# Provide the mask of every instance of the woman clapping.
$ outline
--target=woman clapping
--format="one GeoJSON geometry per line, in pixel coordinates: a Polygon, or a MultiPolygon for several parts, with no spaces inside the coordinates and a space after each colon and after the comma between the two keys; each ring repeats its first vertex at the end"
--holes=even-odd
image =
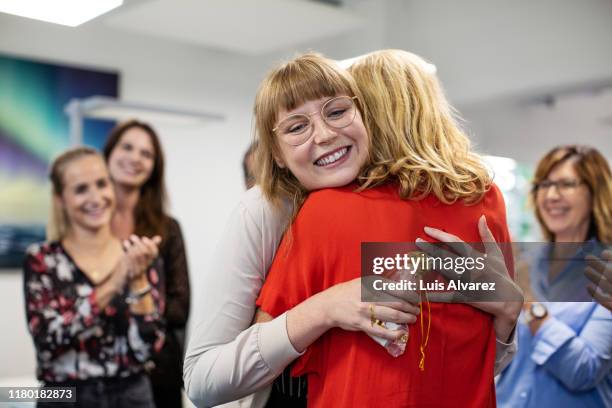
{"type": "MultiPolygon", "coordinates": [[[[53,192],[53,218],[48,230],[48,241],[29,248],[24,265],[24,285],[27,322],[37,352],[37,377],[47,387],[76,387],[76,407],[126,406],[153,407],[152,391],[148,379],[144,374],[154,353],[160,350],[164,342],[162,316],[164,305],[158,289],[160,284],[155,264],[158,253],[159,236],[152,239],[133,236],[123,243],[112,235],[110,225],[111,216],[115,208],[115,195],[104,160],[95,150],[81,147],[69,150],[58,157],[52,164],[50,175],[53,192]]],[[[38,407],[54,406],[53,403],[39,402],[38,407]]]]}

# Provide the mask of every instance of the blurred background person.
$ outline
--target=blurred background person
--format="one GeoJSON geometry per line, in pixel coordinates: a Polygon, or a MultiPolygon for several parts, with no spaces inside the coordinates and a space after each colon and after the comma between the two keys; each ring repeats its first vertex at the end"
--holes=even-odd
{"type": "Polygon", "coordinates": [[[608,249],[603,252],[601,258],[591,256],[587,256],[587,261],[589,265],[586,269],[585,272],[586,277],[591,280],[594,285],[589,285],[587,289],[594,299],[609,310],[612,311],[612,250],[608,249]]]}
{"type": "Polygon", "coordinates": [[[518,326],[519,346],[517,355],[497,382],[499,407],[612,407],[612,315],[598,304],[590,301],[584,274],[586,252],[600,253],[601,244],[610,243],[612,237],[611,212],[612,208],[610,170],[605,158],[595,149],[587,146],[561,146],[553,149],[541,159],[536,168],[532,194],[536,215],[548,243],[530,262],[529,281],[524,289],[526,302],[523,313],[523,320],[518,326]]]}
{"type": "MultiPolygon", "coordinates": [[[[148,267],[156,257],[159,237],[153,239],[133,237],[123,245],[112,233],[110,222],[115,206],[115,194],[104,160],[95,150],[81,147],[66,151],[53,162],[50,174],[53,193],[53,216],[48,229],[48,242],[30,246],[24,265],[24,287],[27,323],[35,345],[37,361],[37,377],[47,387],[76,387],[76,407],[154,407],[153,396],[149,380],[144,374],[153,354],[161,349],[164,337],[162,319],[163,303],[156,267],[148,267]]],[[[39,402],[38,407],[63,406],[68,404],[39,402]]]]}
{"type": "Polygon", "coordinates": [[[258,146],[258,142],[255,139],[249,146],[243,157],[242,165],[245,187],[247,190],[255,185],[255,174],[254,170],[256,154],[256,150],[258,146]]]}
{"type": "Polygon", "coordinates": [[[166,340],[160,353],[155,356],[155,367],[150,374],[157,407],[182,407],[182,367],[185,337],[185,330],[190,310],[190,286],[185,246],[180,226],[177,220],[169,216],[166,210],[166,193],[164,179],[164,156],[158,135],[150,125],[134,120],[118,124],[112,131],[104,147],[104,153],[117,196],[117,209],[112,219],[112,232],[122,240],[133,234],[150,236],[157,235],[163,237],[160,253],[165,284],[163,288],[166,304],[164,316],[166,324],[166,340]]]}

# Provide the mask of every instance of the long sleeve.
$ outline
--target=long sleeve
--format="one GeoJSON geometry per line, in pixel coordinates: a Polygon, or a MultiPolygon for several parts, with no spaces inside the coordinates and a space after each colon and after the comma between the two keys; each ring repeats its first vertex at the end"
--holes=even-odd
{"type": "Polygon", "coordinates": [[[204,306],[195,311],[193,318],[196,323],[190,335],[184,366],[184,383],[189,398],[198,406],[211,406],[241,398],[267,385],[293,360],[299,356],[289,341],[285,323],[285,314],[271,321],[250,327],[254,316],[256,300],[283,233],[287,217],[271,208],[256,187],[247,192],[239,206],[232,213],[229,222],[216,250],[212,265],[205,273],[204,286],[199,289],[204,300],[204,306]]]}
{"type": "Polygon", "coordinates": [[[179,328],[184,328],[188,321],[190,306],[190,285],[186,252],[183,237],[179,223],[175,219],[170,219],[169,224],[167,238],[162,248],[161,254],[163,261],[164,272],[166,283],[166,308],[165,317],[168,328],[178,327],[179,328]]]}
{"type": "Polygon", "coordinates": [[[64,257],[59,258],[45,253],[39,249],[40,245],[35,245],[29,248],[23,267],[24,275],[24,287],[26,314],[28,326],[38,350],[45,350],[53,352],[59,348],[71,347],[86,339],[97,335],[95,331],[89,329],[96,325],[101,323],[99,318],[101,312],[97,306],[96,299],[96,292],[89,287],[69,285],[61,291],[56,286],[57,279],[51,273],[48,263],[52,264],[60,274],[71,276],[73,268],[70,262],[64,257]]]}
{"type": "Polygon", "coordinates": [[[571,391],[585,391],[593,389],[608,375],[612,366],[612,314],[601,306],[596,306],[584,327],[578,333],[567,324],[552,316],[541,326],[534,338],[534,346],[530,357],[536,364],[544,367],[550,375],[554,376],[571,391]]]}

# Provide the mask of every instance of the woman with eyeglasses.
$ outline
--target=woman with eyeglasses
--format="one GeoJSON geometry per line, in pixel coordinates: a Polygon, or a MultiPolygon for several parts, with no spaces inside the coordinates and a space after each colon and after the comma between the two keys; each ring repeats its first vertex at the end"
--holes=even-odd
{"type": "MultiPolygon", "coordinates": [[[[185,363],[185,382],[190,398],[199,406],[213,405],[243,396],[264,386],[273,379],[308,346],[329,329],[335,327],[350,331],[358,331],[391,340],[406,339],[406,328],[392,330],[372,324],[372,307],[377,318],[388,322],[412,323],[419,309],[397,297],[393,303],[361,302],[360,278],[335,285],[312,296],[271,321],[247,328],[253,318],[255,302],[286,227],[311,191],[361,182],[359,177],[367,161],[387,155],[385,141],[370,140],[364,121],[365,115],[363,97],[350,75],[330,61],[318,55],[309,54],[300,56],[274,69],[261,86],[256,103],[256,115],[260,137],[258,149],[258,186],[248,192],[232,218],[210,274],[207,278],[206,303],[190,341],[185,363]],[[261,139],[262,129],[266,131],[266,139],[261,139]]],[[[292,379],[286,371],[275,381],[270,406],[302,406],[306,405],[304,381],[292,379]]],[[[496,363],[503,364],[512,354],[512,344],[497,343],[496,363]]],[[[254,401],[257,406],[266,401],[266,395],[254,401]]],[[[373,346],[385,350],[369,338],[373,346]]]]}
{"type": "MultiPolygon", "coordinates": [[[[246,192],[231,216],[201,290],[205,305],[195,313],[196,327],[191,333],[185,360],[184,376],[186,392],[197,406],[212,406],[237,399],[258,391],[251,406],[306,406],[306,381],[292,378],[285,368],[302,353],[295,348],[294,342],[311,343],[316,339],[309,328],[311,324],[323,322],[326,328],[339,327],[348,330],[359,330],[384,339],[395,340],[404,335],[406,330],[390,330],[371,324],[369,310],[362,304],[359,279],[337,285],[309,299],[272,321],[253,325],[256,307],[255,303],[284,232],[310,190],[346,185],[355,179],[368,156],[368,135],[362,120],[363,111],[359,98],[360,93],[351,77],[334,62],[316,54],[305,54],[288,63],[288,70],[295,69],[297,75],[308,79],[297,92],[299,99],[283,101],[265,98],[257,101],[256,110],[268,108],[276,112],[281,106],[304,106],[303,114],[274,127],[280,132],[293,131],[298,136],[282,149],[301,152],[290,157],[291,167],[261,160],[259,151],[262,147],[259,139],[256,155],[256,171],[265,173],[265,177],[258,175],[258,185],[263,178],[275,177],[281,194],[273,194],[257,185],[246,192]],[[312,119],[348,134],[350,142],[344,148],[323,157],[314,157],[303,148],[310,134],[309,125],[312,119]],[[280,375],[271,389],[265,387],[280,375]]],[[[418,307],[397,297],[395,302],[377,305],[377,313],[386,320],[402,324],[415,322],[418,307]]],[[[288,157],[279,152],[279,157],[288,157]]]]}
{"type": "MultiPolygon", "coordinates": [[[[349,68],[362,92],[365,122],[371,133],[371,152],[358,181],[347,186],[312,192],[305,201],[279,248],[258,300],[261,311],[275,317],[332,285],[360,276],[363,253],[362,244],[368,242],[450,242],[458,236],[470,242],[510,242],[503,199],[478,155],[472,150],[468,139],[458,126],[436,76],[425,69],[425,60],[402,50],[382,50],[366,55],[349,68]]],[[[328,331],[310,345],[294,341],[297,350],[306,352],[293,364],[292,375],[308,375],[308,407],[451,407],[495,407],[494,375],[497,343],[510,340],[522,302],[522,294],[507,275],[512,266],[511,253],[499,255],[499,281],[506,283],[512,292],[505,301],[445,304],[434,301],[435,294],[421,293],[419,323],[411,326],[404,353],[388,352],[363,334],[334,329],[328,331]]],[[[322,102],[314,98],[301,105],[290,105],[276,113],[272,107],[262,104],[256,115],[262,150],[261,162],[270,163],[271,177],[263,177],[262,190],[276,193],[273,166],[293,168],[307,160],[322,167],[339,163],[345,150],[359,149],[359,139],[348,130],[313,125],[307,140],[293,124],[294,115],[310,115],[322,102]],[[294,140],[303,144],[292,148],[294,140]]],[[[292,92],[303,79],[281,70],[259,89],[258,101],[291,99],[292,92]]],[[[324,331],[322,321],[310,322],[312,338],[324,331]]],[[[374,326],[378,317],[378,305],[368,305],[374,326]]],[[[310,172],[294,173],[302,183],[309,182],[310,172]]]]}
{"type": "Polygon", "coordinates": [[[597,407],[612,406],[612,314],[593,301],[588,291],[588,281],[583,273],[590,274],[587,262],[602,256],[603,247],[612,243],[612,178],[607,161],[596,149],[586,146],[559,146],[547,153],[537,165],[532,193],[537,218],[548,244],[538,246],[530,265],[529,286],[525,288],[526,298],[522,321],[518,326],[519,350],[514,360],[497,382],[499,407],[597,407]]]}

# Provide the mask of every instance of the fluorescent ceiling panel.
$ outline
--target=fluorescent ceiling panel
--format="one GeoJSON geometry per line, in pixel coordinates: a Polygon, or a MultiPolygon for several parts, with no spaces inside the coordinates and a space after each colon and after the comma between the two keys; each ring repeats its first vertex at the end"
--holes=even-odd
{"type": "Polygon", "coordinates": [[[0,12],[11,14],[23,17],[74,27],[101,15],[121,5],[124,0],[0,0],[0,12]]]}
{"type": "Polygon", "coordinates": [[[128,8],[105,19],[105,23],[115,28],[131,32],[245,54],[254,55],[286,49],[304,43],[354,31],[365,26],[366,22],[346,8],[332,6],[311,1],[295,0],[187,0],[151,0],[128,8]]]}
{"type": "Polygon", "coordinates": [[[136,118],[155,123],[162,122],[185,125],[198,124],[204,122],[225,120],[222,115],[211,113],[186,110],[143,103],[120,101],[113,98],[105,97],[95,96],[80,100],[78,106],[72,105],[74,107],[67,109],[79,109],[83,117],[116,120],[124,120],[136,118]]]}

